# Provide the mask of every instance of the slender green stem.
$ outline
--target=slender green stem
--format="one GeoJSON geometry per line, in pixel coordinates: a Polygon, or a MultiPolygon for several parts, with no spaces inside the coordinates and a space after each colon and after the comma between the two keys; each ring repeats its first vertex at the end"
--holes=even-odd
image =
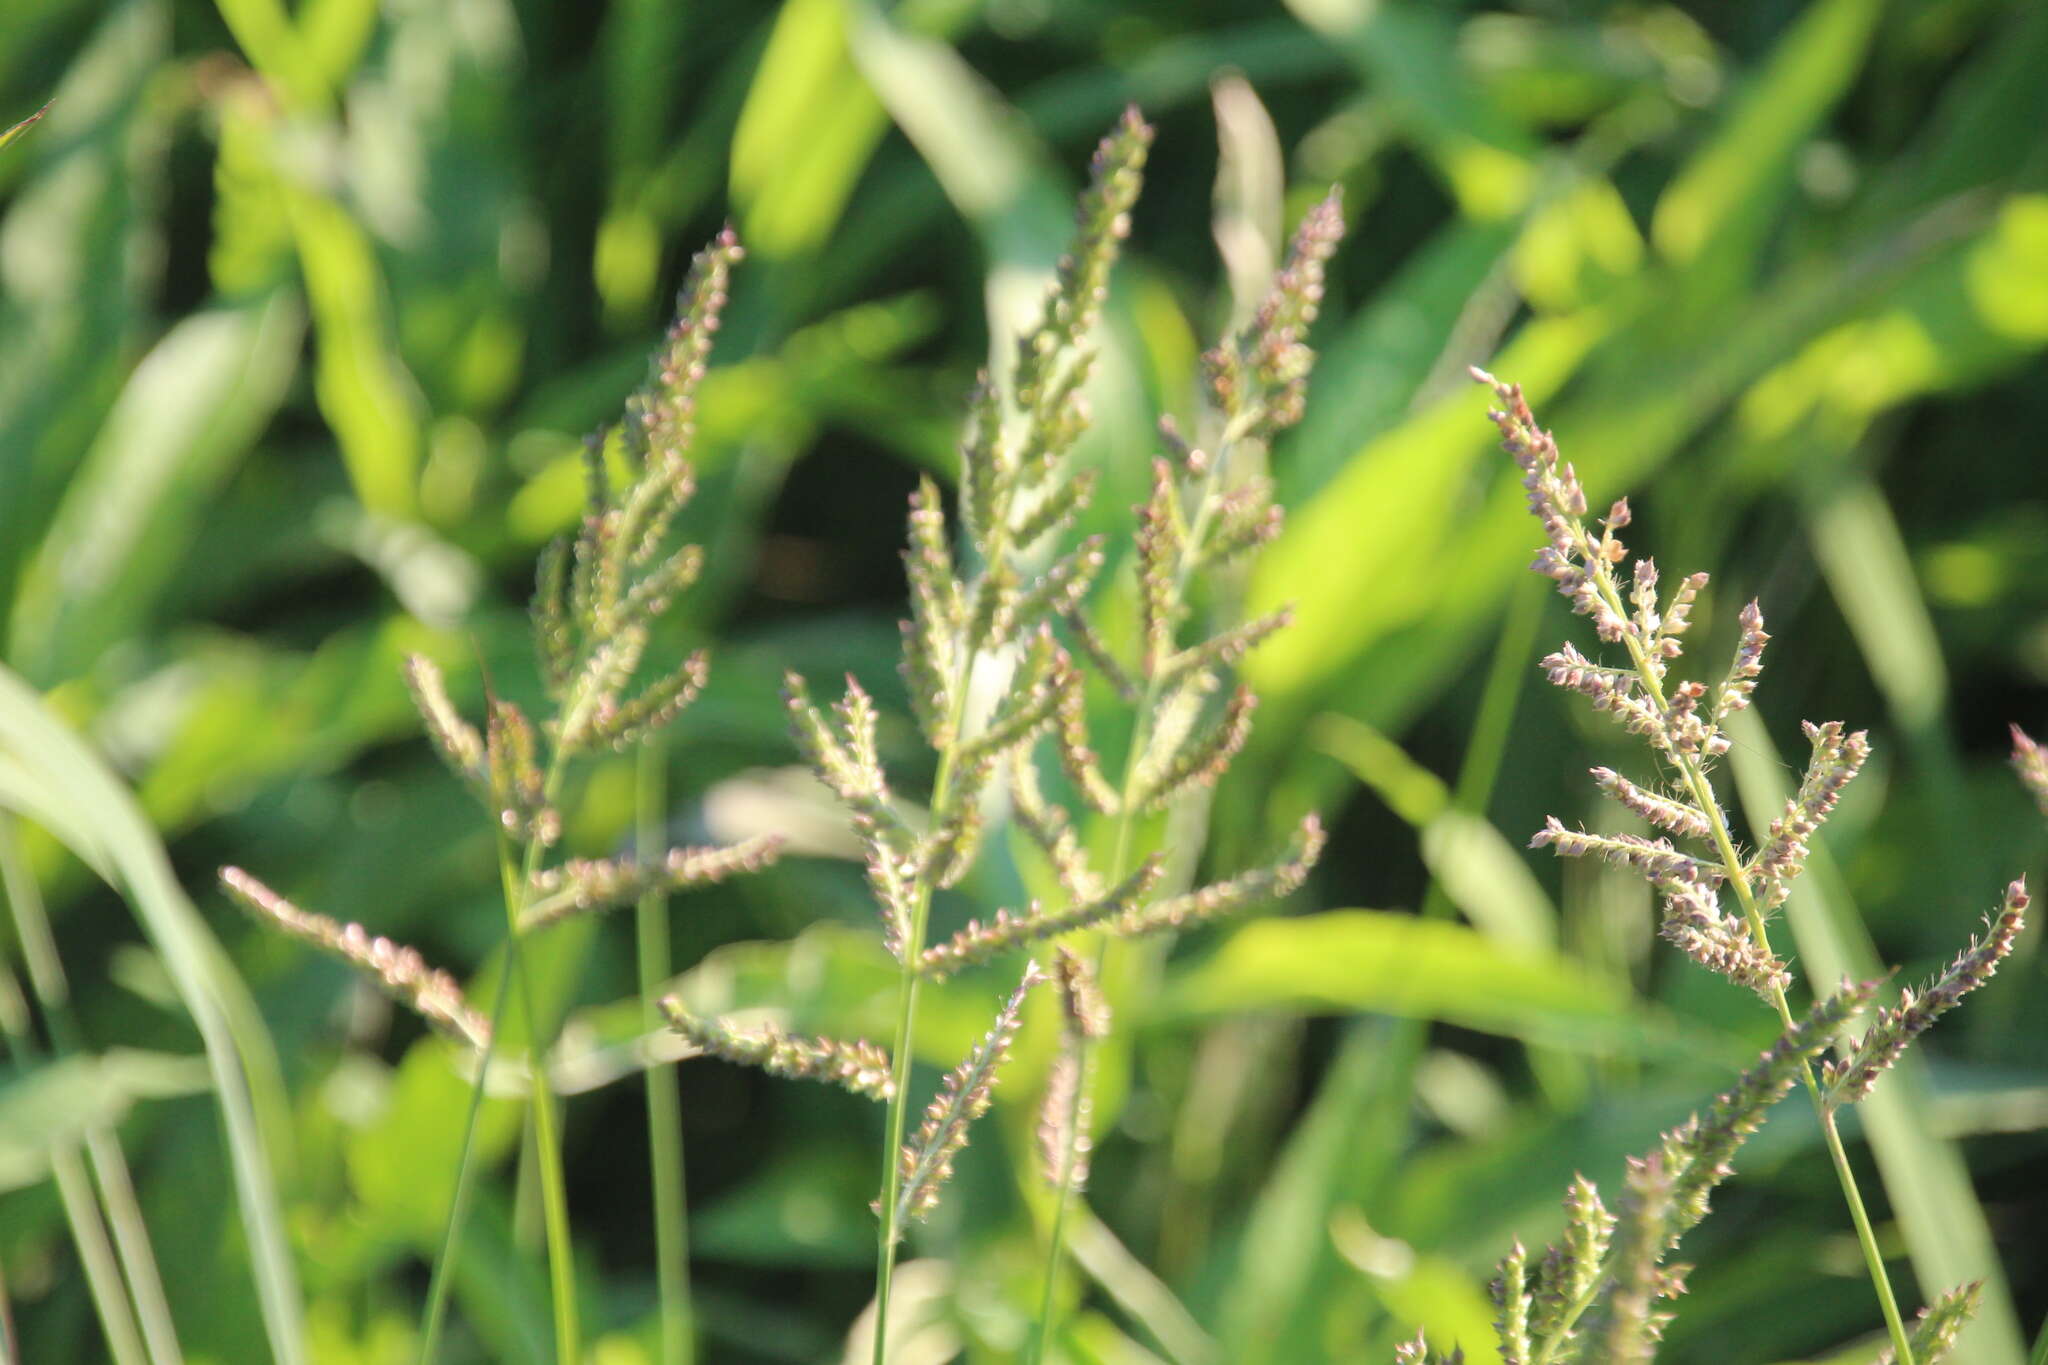
{"type": "MultiPolygon", "coordinates": [[[[655,1229],[662,1365],[691,1365],[695,1357],[694,1326],[689,1267],[684,1151],[677,1078],[673,1065],[651,1065],[644,1071],[655,1229]]],[[[651,890],[636,905],[636,939],[639,985],[645,1027],[655,1030],[663,1024],[656,1000],[671,971],[672,958],[667,896],[651,890]]],[[[665,842],[666,784],[666,747],[658,737],[647,740],[638,752],[636,794],[636,845],[641,863],[650,864],[661,856],[665,842]]]]}
{"type": "Polygon", "coordinates": [[[456,1184],[438,1253],[433,1264],[421,1331],[420,1365],[431,1365],[436,1351],[478,1168],[473,1157],[490,1068],[509,995],[510,969],[509,959],[499,976],[491,1016],[491,1031],[479,1056],[477,1072],[471,1091],[460,1152],[456,1184]]]}
{"type": "Polygon", "coordinates": [[[540,847],[538,840],[527,846],[524,872],[515,863],[509,838],[500,837],[500,867],[508,918],[507,971],[518,976],[520,1002],[529,1043],[530,1100],[541,1185],[548,1254],[550,1286],[558,1365],[580,1365],[579,1329],[571,1234],[561,1149],[546,1068],[548,1050],[529,972],[525,970],[519,924],[524,896],[540,847]]]}
{"type": "MultiPolygon", "coordinates": [[[[1896,1365],[1915,1365],[1908,1333],[1888,1276],[1874,1230],[1833,1117],[1810,1066],[1802,1061],[1799,1074],[1815,1109],[1893,1345],[1896,1365]]],[[[1748,871],[1737,851],[1724,814],[1698,756],[1681,752],[1670,755],[1699,810],[1708,820],[1711,837],[1759,949],[1768,956],[1771,952],[1766,923],[1750,882],[1748,871]]],[[[1668,709],[1661,684],[1638,638],[1623,635],[1636,672],[1650,700],[1660,713],[1668,709]]],[[[1593,576],[1609,609],[1625,620],[1628,614],[1610,570],[1602,560],[1593,576]]],[[[1796,1022],[1783,989],[1773,984],[1769,996],[1786,1029],[1796,1022]]]]}
{"type": "MultiPolygon", "coordinates": [[[[120,1147],[108,1131],[96,1127],[86,1132],[84,1150],[98,1179],[98,1195],[77,1147],[53,1155],[52,1169],[96,1307],[117,1361],[148,1359],[160,1365],[176,1365],[182,1358],[146,1229],[120,1147]]],[[[0,874],[30,983],[59,1058],[84,1052],[84,1035],[71,1008],[69,988],[39,889],[15,842],[11,817],[0,816],[0,874]]],[[[0,986],[8,998],[0,1020],[12,1049],[25,1060],[39,1052],[29,1025],[18,982],[9,971],[0,986]]]]}
{"type": "MultiPolygon", "coordinates": [[[[918,991],[921,979],[918,967],[928,923],[932,889],[928,877],[919,878],[911,922],[905,939],[899,988],[899,1010],[893,1049],[892,1091],[888,1111],[875,1300],[872,1365],[885,1365],[889,1305],[898,1246],[903,1234],[900,1209],[902,1176],[900,1156],[907,1130],[908,1102],[918,991]]],[[[954,748],[941,753],[933,790],[932,809],[940,809],[949,793],[954,765],[954,748]]],[[[956,700],[954,730],[958,730],[958,713],[964,712],[964,702],[956,700]]],[[[955,690],[964,699],[965,685],[955,690]]]]}

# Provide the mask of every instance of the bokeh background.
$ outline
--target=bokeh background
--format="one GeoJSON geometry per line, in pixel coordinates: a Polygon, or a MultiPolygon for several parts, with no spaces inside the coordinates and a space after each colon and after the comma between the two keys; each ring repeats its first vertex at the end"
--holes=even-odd
{"type": "MultiPolygon", "coordinates": [[[[1333,269],[1307,420],[1271,453],[1291,527],[1242,594],[1298,604],[1300,624],[1250,667],[1265,700],[1255,741],[1214,799],[1205,863],[1231,872],[1315,806],[1336,835],[1314,882],[1257,941],[1224,926],[1183,942],[1153,997],[1125,1002],[1129,1092],[1110,1103],[1067,1349],[1075,1361],[1373,1362],[1421,1322],[1487,1360],[1489,1268],[1511,1237],[1543,1241],[1573,1170],[1606,1182],[1771,1034],[1763,1011],[1656,945],[1641,885],[1519,851],[1545,814],[1602,822],[1583,769],[1644,763],[1614,729],[1541,685],[1533,660],[1579,626],[1524,568],[1537,539],[1462,367],[1477,360],[1525,384],[1599,500],[1632,494],[1636,541],[1674,573],[1714,570],[1694,649],[1717,672],[1741,601],[1760,596],[1775,638],[1757,715],[1728,766],[1745,805],[1767,812],[1802,760],[1801,717],[1868,725],[1878,748],[1790,911],[1800,959],[1817,978],[1888,962],[1917,979],[1956,951],[2010,876],[2043,869],[2048,830],[2003,766],[2008,720],[2048,728],[2048,135],[2048,7],[2022,0],[1456,5],[1380,0],[812,0],[714,5],[655,0],[9,0],[0,30],[0,125],[56,104],[0,161],[0,596],[7,665],[133,789],[144,823],[6,696],[5,832],[8,1066],[0,1086],[0,1267],[27,1361],[103,1358],[62,1188],[122,1149],[187,1360],[264,1359],[257,1271],[202,1044],[240,1049],[314,1361],[408,1361],[466,1095],[444,1048],[337,967],[245,925],[210,887],[225,861],[467,973],[487,969],[500,932],[489,830],[418,737],[396,666],[413,649],[444,661],[462,697],[534,692],[523,610],[537,548],[577,515],[577,447],[638,380],[690,251],[730,218],[749,246],[703,402],[695,533],[710,557],[677,636],[715,647],[713,682],[672,746],[678,835],[798,828],[814,853],[676,905],[677,955],[695,999],[782,1007],[796,1024],[886,1034],[886,993],[855,866],[832,857],[833,821],[796,777],[774,692],[781,671],[858,672],[901,715],[893,664],[903,498],[921,469],[947,477],[967,385],[1043,288],[1092,140],[1133,100],[1160,132],[1111,303],[1086,460],[1105,471],[1094,524],[1114,532],[1141,488],[1156,414],[1193,411],[1196,359],[1301,207],[1338,182],[1353,229],[1333,269]],[[198,913],[146,873],[160,841],[198,913]],[[1419,910],[1447,934],[1424,960],[1403,930],[1419,910]]],[[[1851,1138],[1906,1298],[1984,1277],[1987,1307],[1959,1359],[2021,1365],[2048,1310],[2048,994],[2036,936],[1883,1086],[1851,1138]]],[[[870,1189],[881,1116],[857,1100],[697,1062],[682,1069],[696,1287],[710,1361],[834,1361],[871,1288],[870,1189]]],[[[1669,1360],[1871,1359],[1878,1319],[1812,1118],[1796,1103],[1765,1129],[1683,1255],[1697,1264],[1669,1360]]],[[[631,933],[622,922],[559,931],[542,949],[585,1069],[566,1112],[572,1208],[601,1362],[652,1360],[652,1258],[641,1091],[614,1046],[632,1030],[631,933]]],[[[1030,1047],[911,1270],[936,1319],[922,1358],[1011,1359],[1036,1300],[1029,1107],[1047,1058],[1030,1047]]],[[[548,1337],[534,1203],[510,1106],[488,1106],[491,1168],[458,1284],[449,1360],[543,1361],[548,1337]]],[[[570,845],[610,850],[630,822],[630,766],[584,773],[570,845]]],[[[958,1055],[999,987],[970,976],[933,997],[930,1061],[958,1055]]],[[[1003,902],[1034,875],[1000,850],[959,904],[1003,902]]],[[[899,722],[890,759],[913,790],[925,759],[899,722]]]]}

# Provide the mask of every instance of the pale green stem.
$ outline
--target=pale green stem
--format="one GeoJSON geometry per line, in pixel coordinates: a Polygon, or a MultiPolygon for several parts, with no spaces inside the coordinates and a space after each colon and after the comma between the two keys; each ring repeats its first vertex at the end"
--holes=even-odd
{"type": "MultiPolygon", "coordinates": [[[[1079,1137],[1079,1112],[1089,1074],[1090,1039],[1083,1037],[1076,1043],[1078,1077],[1068,1108],[1042,1279],[1041,1306],[1027,1359],[1030,1365],[1042,1365],[1051,1337],[1057,1279],[1064,1260],[1064,1237],[1068,1206],[1075,1196],[1070,1190],[1079,1137]]],[[[1163,690],[1164,674],[1156,667],[1149,670],[1134,722],[1119,790],[1117,827],[1110,872],[1111,885],[1129,876],[1136,823],[1135,800],[1139,764],[1150,741],[1151,725],[1163,690]]],[[[1183,599],[1214,514],[1216,495],[1231,448],[1249,422],[1234,422],[1227,427],[1198,492],[1195,517],[1189,527],[1176,562],[1168,611],[1176,610],[1183,599]]],[[[1098,950],[1096,964],[1099,974],[1108,948],[1106,938],[1098,950]]]]}
{"type": "Polygon", "coordinates": [[[509,961],[500,973],[491,1014],[491,1029],[478,1058],[476,1077],[472,1086],[458,1164],[457,1179],[439,1251],[432,1268],[421,1333],[420,1365],[430,1365],[436,1352],[477,1170],[473,1155],[491,1065],[509,993],[511,979],[509,961]]]}
{"type": "Polygon", "coordinates": [[[506,971],[518,974],[520,1001],[528,1035],[531,1079],[529,1090],[547,1241],[552,1309],[558,1365],[580,1365],[579,1329],[571,1236],[563,1164],[551,1092],[546,1083],[547,1047],[529,973],[524,968],[519,920],[526,886],[538,861],[539,840],[528,843],[524,871],[514,863],[509,839],[500,835],[500,863],[508,920],[506,971]]]}
{"type": "MultiPolygon", "coordinates": [[[[905,934],[899,990],[899,1010],[893,1051],[892,1090],[888,1110],[883,1193],[881,1205],[872,1365],[885,1365],[889,1305],[898,1244],[903,1234],[900,1212],[901,1182],[900,1154],[907,1133],[908,1099],[919,981],[918,965],[927,928],[932,892],[929,878],[921,875],[913,903],[912,921],[905,934]]],[[[941,752],[934,784],[932,807],[939,810],[948,795],[954,766],[954,748],[941,752]]],[[[964,710],[964,700],[955,700],[954,733],[964,710]]],[[[964,683],[957,691],[964,699],[964,683]]]]}
{"type": "MultiPolygon", "coordinates": [[[[644,1070],[656,1243],[662,1365],[692,1365],[695,1355],[693,1311],[689,1273],[687,1214],[684,1181],[684,1150],[677,1077],[672,1064],[655,1064],[644,1070]]],[[[667,896],[652,889],[636,905],[636,938],[639,983],[644,1025],[652,1031],[664,1024],[656,1001],[671,970],[672,958],[667,896]]],[[[647,740],[639,750],[636,792],[636,847],[640,863],[651,866],[662,856],[665,832],[666,792],[666,748],[658,737],[647,740]]]]}
{"type": "MultiPolygon", "coordinates": [[[[1799,1073],[1813,1103],[1893,1345],[1896,1365],[1915,1365],[1908,1333],[1888,1278],[1876,1236],[1835,1121],[1810,1067],[1802,1060],[1799,1073]]],[[[1672,759],[1700,811],[1707,817],[1713,842],[1760,951],[1771,954],[1765,921],[1709,779],[1695,755],[1673,752],[1672,759]]],[[[1634,668],[1653,706],[1662,714],[1667,705],[1661,685],[1638,639],[1623,634],[1634,668]]],[[[1592,556],[1594,580],[1610,610],[1626,621],[1628,614],[1605,561],[1592,556]]],[[[1788,1030],[1796,1023],[1782,988],[1772,985],[1769,998],[1788,1030]]],[[[1569,1312],[1552,1345],[1562,1337],[1590,1301],[1590,1294],[1569,1312]]],[[[1546,1365],[1552,1352],[1548,1347],[1537,1356],[1536,1365],[1546,1365]]]]}

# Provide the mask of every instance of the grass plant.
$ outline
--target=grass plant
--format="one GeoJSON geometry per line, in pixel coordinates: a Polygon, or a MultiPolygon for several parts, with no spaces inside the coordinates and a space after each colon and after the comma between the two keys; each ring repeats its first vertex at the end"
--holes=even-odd
{"type": "Polygon", "coordinates": [[[1037,1365],[1321,1365],[1381,1358],[1580,1362],[1822,1359],[2048,1365],[2042,1306],[2043,960],[2014,874],[2048,847],[2003,763],[2048,807],[2040,718],[2048,576],[2038,462],[2048,243],[2037,110],[2048,10],[2032,5],[1279,6],[964,6],[801,0],[754,8],[36,0],[0,41],[0,1358],[561,1365],[1032,1360],[1037,1365]],[[1492,394],[1547,538],[1540,567],[1598,632],[1544,661],[1562,695],[1522,695],[1547,596],[1520,568],[1529,531],[1459,372],[1485,355],[1567,434],[1583,487],[1512,388],[1492,394]],[[1638,489],[1639,528],[1715,577],[1658,581],[1582,503],[1584,487],[1638,489]],[[1831,715],[1794,768],[1750,704],[1767,642],[1776,715],[1831,715]],[[1987,928],[1956,953],[1946,910],[2004,887],[1987,928]],[[1075,224],[1064,170],[1110,122],[1075,224]],[[180,880],[233,859],[218,895],[188,901],[180,880]],[[1599,763],[1581,797],[1550,798],[1552,772],[1599,763]],[[1220,156],[1188,149],[1213,108],[1220,156]],[[1539,828],[1540,863],[1500,833],[1539,828]]]}
{"type": "MultiPolygon", "coordinates": [[[[1502,1358],[1516,1365],[1650,1361],[1685,1284],[1683,1270],[1662,1264],[1687,1230],[1706,1217],[1709,1191],[1732,1171],[1729,1160],[1769,1107],[1799,1083],[1811,1098],[1891,1341],[1887,1358],[1907,1364],[1940,1360],[1975,1310],[1979,1285],[1956,1287],[1930,1304],[1910,1329],[1902,1319],[1881,1250],[1837,1125],[1837,1110],[1862,1098],[1933,1021],[1990,978],[2014,947],[2029,900],[2023,881],[2013,880],[1985,931],[1922,991],[1904,990],[1853,1040],[1838,1035],[1878,994],[1879,982],[1846,983],[1797,1017],[1788,1003],[1792,966],[1773,952],[1767,924],[1807,865],[1811,840],[1869,755],[1868,737],[1834,722],[1803,726],[1814,749],[1798,791],[1747,854],[1740,852],[1713,779],[1714,763],[1733,746],[1723,724],[1751,704],[1769,637],[1757,601],[1742,607],[1735,657],[1716,686],[1669,676],[1709,576],[1696,572],[1662,595],[1655,560],[1638,557],[1624,585],[1627,549],[1616,534],[1632,521],[1626,498],[1590,528],[1584,487],[1517,387],[1474,369],[1501,405],[1492,414],[1547,539],[1534,564],[1607,643],[1625,647],[1626,665],[1603,665],[1568,643],[1542,661],[1551,683],[1582,694],[1646,744],[1658,764],[1655,783],[1639,784],[1606,767],[1591,770],[1602,792],[1661,833],[1651,836],[1574,831],[1552,817],[1531,842],[1565,857],[1595,857],[1639,874],[1663,901],[1660,934],[1694,962],[1759,995],[1779,1016],[1786,1032],[1735,1086],[1628,1166],[1626,1196],[1615,1214],[1582,1176],[1566,1194],[1566,1232],[1534,1265],[1518,1244],[1503,1261],[1493,1287],[1502,1358]]],[[[2015,765],[2038,792],[2039,750],[2015,729],[2015,765]]],[[[1419,1336],[1398,1357],[1412,1365],[1446,1359],[1419,1336]]]]}

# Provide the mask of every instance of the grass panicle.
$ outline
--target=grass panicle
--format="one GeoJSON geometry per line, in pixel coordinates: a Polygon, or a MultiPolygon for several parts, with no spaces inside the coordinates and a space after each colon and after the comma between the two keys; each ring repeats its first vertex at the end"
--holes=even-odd
{"type": "MultiPolygon", "coordinates": [[[[1588,523],[1586,490],[1550,434],[1538,425],[1519,389],[1476,369],[1473,376],[1491,387],[1500,405],[1491,413],[1546,538],[1534,563],[1606,644],[1624,646],[1626,665],[1606,666],[1567,643],[1542,661],[1552,683],[1581,694],[1647,743],[1659,765],[1659,782],[1644,785],[1605,768],[1593,770],[1598,787],[1631,813],[1694,847],[1690,852],[1666,838],[1569,830],[1553,817],[1531,842],[1566,856],[1592,856],[1630,869],[1651,885],[1665,903],[1661,933],[1696,962],[1765,998],[1786,1027],[1777,1066],[1765,1069],[1771,1093],[1725,1095],[1706,1120],[1667,1138],[1656,1182],[1630,1194],[1639,1209],[1655,1194],[1675,1235],[1704,1215],[1706,1190],[1726,1172],[1724,1157],[1763,1105],[1803,1081],[1814,1103],[1897,1359],[1910,1365],[1915,1357],[1835,1122],[1835,1109],[1862,1097],[1916,1036],[1990,976],[2012,947],[2027,902],[2024,886],[2014,881],[1998,916],[1934,983],[1879,1010],[1863,1039],[1842,1059],[1811,1067],[1849,1009],[1867,1003],[1875,987],[1847,988],[1798,1024],[1787,1002],[1793,966],[1771,950],[1768,923],[1808,861],[1813,839],[1870,754],[1868,736],[1836,722],[1804,724],[1812,752],[1798,789],[1750,853],[1741,852],[1714,786],[1714,764],[1732,746],[1722,722],[1751,704],[1769,637],[1758,602],[1740,609],[1735,657],[1716,687],[1671,675],[1707,577],[1694,573],[1665,595],[1653,560],[1639,558],[1624,572],[1629,552],[1616,533],[1631,524],[1628,503],[1618,500],[1596,526],[1588,523]]],[[[1655,1340],[1655,1309],[1631,1298],[1613,1320],[1634,1324],[1610,1342],[1616,1359],[1643,1359],[1655,1340]]],[[[2015,729],[2015,762],[2024,778],[2041,765],[2039,750],[2015,729]]],[[[1540,1363],[1562,1358],[1554,1347],[1535,1356],[1540,1363]]]]}
{"type": "MultiPolygon", "coordinates": [[[[776,859],[780,840],[760,837],[729,848],[676,848],[657,858],[547,860],[564,827],[557,804],[568,767],[579,756],[646,746],[703,690],[707,660],[700,650],[663,672],[646,668],[657,626],[703,566],[701,550],[671,543],[676,519],[696,488],[689,462],[696,398],[724,306],[731,270],[745,254],[728,228],[693,261],[674,322],[616,428],[585,441],[586,502],[578,532],[542,552],[531,616],[538,671],[551,711],[537,724],[510,700],[487,693],[482,730],[461,715],[436,664],[422,655],[407,660],[405,678],[427,734],[443,760],[484,807],[499,836],[508,943],[507,980],[517,980],[536,1072],[541,1068],[557,1021],[539,1018],[522,962],[521,940],[564,918],[758,870],[776,859]]],[[[488,1021],[465,1004],[451,976],[427,968],[418,954],[353,926],[299,910],[238,868],[221,872],[230,893],[259,917],[370,972],[400,1001],[483,1054],[474,1084],[481,1090],[498,1036],[488,1021]]],[[[557,1359],[580,1360],[580,1333],[564,1173],[552,1097],[537,1091],[530,1100],[547,1236],[557,1359]]],[[[459,1252],[466,1200],[458,1195],[430,1290],[420,1359],[434,1358],[449,1265],[459,1252]]],[[[802,1046],[755,1039],[763,1063],[797,1066],[802,1046]]],[[[869,1058],[856,1050],[838,1059],[841,1083],[856,1083],[869,1058]]],[[[655,1142],[658,1162],[680,1162],[679,1133],[655,1142]]],[[[467,1191],[475,1149],[465,1140],[455,1188],[467,1191]]],[[[671,1267],[680,1260],[673,1228],[656,1228],[671,1267]]],[[[657,1204],[674,1208],[676,1191],[656,1168],[657,1204]]],[[[665,1322],[688,1322],[687,1304],[664,1302],[665,1322]]],[[[671,1358],[690,1354],[671,1327],[667,1342],[671,1358]]],[[[674,1272],[664,1279],[664,1297],[678,1294],[674,1272]]],[[[661,962],[641,975],[657,980],[669,967],[661,962]]],[[[743,1051],[747,1041],[734,1036],[723,1045],[743,1051]]]]}

